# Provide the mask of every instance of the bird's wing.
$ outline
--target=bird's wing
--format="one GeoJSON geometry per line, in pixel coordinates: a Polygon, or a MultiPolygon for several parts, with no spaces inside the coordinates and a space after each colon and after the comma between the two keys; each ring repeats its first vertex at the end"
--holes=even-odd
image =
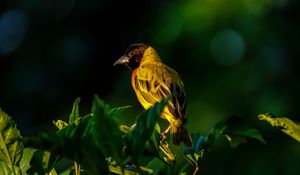
{"type": "Polygon", "coordinates": [[[135,85],[136,89],[145,101],[152,105],[171,95],[172,96],[168,105],[168,108],[170,112],[175,119],[179,118],[183,120],[183,123],[185,123],[186,103],[185,93],[183,88],[183,84],[178,74],[172,69],[162,64],[150,64],[152,65],[141,66],[137,71],[135,79],[135,85]]]}

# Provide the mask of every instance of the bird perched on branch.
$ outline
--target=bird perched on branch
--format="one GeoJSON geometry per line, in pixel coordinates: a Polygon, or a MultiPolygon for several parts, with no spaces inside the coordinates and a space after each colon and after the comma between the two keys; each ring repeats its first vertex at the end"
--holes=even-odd
{"type": "Polygon", "coordinates": [[[177,72],[161,62],[161,60],[156,51],[151,47],[143,43],[137,43],[135,44],[131,44],[123,56],[114,63],[114,65],[122,64],[127,66],[132,69],[131,84],[139,101],[144,108],[147,109],[169,96],[171,96],[171,98],[161,114],[161,118],[168,120],[170,124],[168,128],[160,134],[165,138],[170,129],[174,145],[178,145],[182,142],[188,146],[192,146],[192,142],[189,134],[184,125],[187,123],[186,108],[186,97],[183,83],[177,72]]]}

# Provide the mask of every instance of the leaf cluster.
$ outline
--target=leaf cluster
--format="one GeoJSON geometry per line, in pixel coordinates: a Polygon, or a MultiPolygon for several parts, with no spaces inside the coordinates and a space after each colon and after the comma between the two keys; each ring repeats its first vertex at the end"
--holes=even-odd
{"type": "Polygon", "coordinates": [[[159,148],[160,132],[160,128],[156,122],[168,100],[164,100],[148,110],[143,112],[138,118],[135,124],[131,127],[124,125],[119,125],[117,119],[120,114],[129,107],[128,106],[112,108],[97,96],[95,95],[90,115],[81,116],[79,112],[79,106],[80,98],[75,100],[72,111],[67,122],[59,120],[53,122],[58,129],[58,132],[54,134],[42,133],[36,136],[26,137],[24,143],[28,146],[50,153],[46,156],[43,154],[39,159],[46,159],[49,161],[37,160],[39,162],[43,162],[43,166],[35,166],[28,170],[31,173],[35,173],[39,174],[39,172],[50,173],[56,170],[57,165],[65,159],[74,161],[68,173],[103,174],[126,174],[130,173],[139,174],[148,174],[153,171],[141,165],[143,157],[157,157],[167,164],[173,161],[174,157],[170,151],[159,148]],[[173,157],[173,160],[169,160],[169,157],[173,157]]]}
{"type": "MultiPolygon", "coordinates": [[[[41,133],[32,136],[22,137],[13,120],[0,109],[0,173],[7,175],[38,175],[42,174],[53,175],[89,175],[112,174],[158,174],[162,173],[172,174],[180,172],[180,174],[198,174],[200,167],[218,138],[225,137],[229,142],[232,148],[236,148],[239,144],[251,141],[266,143],[259,131],[252,126],[251,123],[238,116],[231,116],[217,123],[207,137],[200,134],[191,134],[193,147],[183,147],[183,155],[186,159],[186,162],[176,162],[177,155],[174,154],[169,144],[169,139],[161,139],[161,130],[157,121],[169,99],[167,98],[149,109],[142,112],[138,117],[137,121],[131,126],[122,125],[118,122],[118,118],[129,106],[113,108],[97,97],[95,95],[90,114],[84,115],[80,115],[79,108],[80,98],[76,99],[69,117],[69,121],[58,120],[53,122],[58,129],[56,133],[41,133]],[[157,160],[164,165],[162,169],[155,169],[150,165],[157,160]]],[[[279,128],[284,132],[299,141],[299,125],[286,118],[275,118],[269,114],[261,114],[258,119],[268,121],[271,125],[279,128]]]]}

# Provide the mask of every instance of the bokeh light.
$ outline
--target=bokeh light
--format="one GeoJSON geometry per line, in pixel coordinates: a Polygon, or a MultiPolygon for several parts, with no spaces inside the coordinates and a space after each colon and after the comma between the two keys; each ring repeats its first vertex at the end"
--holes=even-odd
{"type": "Polygon", "coordinates": [[[230,66],[238,63],[243,57],[244,51],[245,53],[245,44],[242,37],[236,32],[232,30],[223,30],[215,35],[212,40],[211,43],[211,51],[212,55],[216,62],[222,65],[226,66],[230,66]]]}
{"type": "Polygon", "coordinates": [[[28,23],[29,23],[29,19],[28,15],[24,12],[16,9],[17,10],[13,10],[5,12],[0,18],[0,54],[6,54],[10,53],[16,49],[19,46],[23,39],[27,31],[28,23]]]}
{"type": "Polygon", "coordinates": [[[166,45],[171,43],[171,42],[175,40],[180,36],[182,28],[183,22],[180,13],[177,8],[170,5],[169,6],[168,8],[169,12],[167,13],[158,20],[156,25],[154,26],[158,27],[153,31],[153,42],[157,44],[162,44],[166,45]]]}

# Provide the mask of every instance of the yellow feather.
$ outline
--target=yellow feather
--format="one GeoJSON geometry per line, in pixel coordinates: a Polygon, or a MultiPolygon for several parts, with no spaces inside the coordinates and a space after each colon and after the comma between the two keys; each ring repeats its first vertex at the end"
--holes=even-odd
{"type": "MultiPolygon", "coordinates": [[[[150,47],[145,50],[143,57],[139,66],[136,70],[133,71],[131,83],[134,90],[139,101],[144,108],[147,109],[154,105],[154,104],[171,95],[172,95],[169,86],[174,83],[178,84],[179,87],[183,89],[183,84],[178,75],[175,71],[162,63],[157,53],[153,48],[150,47]]],[[[174,116],[170,110],[168,106],[166,106],[163,112],[161,117],[167,119],[170,123],[172,127],[172,132],[176,132],[176,128],[182,124],[180,116],[174,116]]],[[[171,106],[171,108],[175,108],[180,109],[179,103],[175,107],[172,102],[169,102],[169,106],[171,106]]],[[[179,113],[181,114],[179,109],[179,113]]]]}
{"type": "Polygon", "coordinates": [[[151,47],[143,43],[137,43],[129,46],[125,53],[114,65],[119,64],[125,64],[133,70],[131,79],[131,83],[137,97],[142,106],[146,109],[150,108],[154,105],[167,97],[171,96],[171,98],[161,114],[161,118],[165,119],[169,121],[170,125],[162,134],[165,138],[165,134],[171,129],[172,136],[174,145],[178,145],[182,142],[188,146],[192,146],[191,138],[187,130],[184,125],[185,125],[187,121],[186,110],[186,98],[184,90],[183,83],[180,77],[175,70],[162,63],[160,58],[155,50],[151,47]]]}

